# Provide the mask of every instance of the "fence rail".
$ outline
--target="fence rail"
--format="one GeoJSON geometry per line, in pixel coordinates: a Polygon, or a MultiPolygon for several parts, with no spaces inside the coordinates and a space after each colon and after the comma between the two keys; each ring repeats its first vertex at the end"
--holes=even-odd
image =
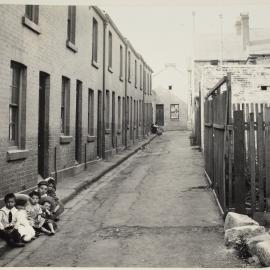
{"type": "Polygon", "coordinates": [[[247,214],[253,216],[259,213],[266,213],[270,211],[270,103],[242,103],[232,104],[231,99],[231,76],[229,74],[217,83],[215,87],[211,89],[205,99],[204,106],[204,130],[205,134],[204,139],[205,172],[210,180],[220,206],[224,213],[231,211],[247,214]],[[227,86],[225,90],[221,91],[223,85],[227,86]]]}

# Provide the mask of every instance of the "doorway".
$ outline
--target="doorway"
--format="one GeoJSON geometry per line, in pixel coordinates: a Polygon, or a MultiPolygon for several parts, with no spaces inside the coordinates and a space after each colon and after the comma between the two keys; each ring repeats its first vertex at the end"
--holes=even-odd
{"type": "Polygon", "coordinates": [[[82,161],[81,154],[82,146],[81,148],[82,140],[82,85],[81,81],[77,80],[76,89],[76,115],[75,132],[76,130],[75,137],[75,160],[79,163],[83,162],[82,161]]]}
{"type": "Polygon", "coordinates": [[[115,141],[116,137],[115,139],[116,134],[114,133],[116,133],[115,130],[115,92],[112,92],[112,127],[111,125],[112,133],[112,148],[115,148],[115,143],[116,145],[115,141]]]}
{"type": "Polygon", "coordinates": [[[97,109],[97,159],[102,158],[102,92],[100,91],[98,91],[97,109]]]}
{"type": "Polygon", "coordinates": [[[41,177],[46,178],[49,176],[49,168],[48,164],[49,158],[49,109],[50,87],[50,75],[44,72],[39,72],[39,103],[38,138],[38,173],[41,177]]]}
{"type": "Polygon", "coordinates": [[[164,126],[164,104],[156,104],[156,121],[159,126],[164,126]]]}

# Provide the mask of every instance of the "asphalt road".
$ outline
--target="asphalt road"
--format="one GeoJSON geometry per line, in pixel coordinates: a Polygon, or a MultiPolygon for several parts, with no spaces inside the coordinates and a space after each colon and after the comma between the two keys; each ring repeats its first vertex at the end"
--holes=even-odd
{"type": "Polygon", "coordinates": [[[15,249],[0,258],[2,266],[70,266],[107,267],[241,267],[245,266],[243,262],[237,258],[235,254],[224,246],[223,235],[223,225],[213,196],[207,185],[203,172],[203,160],[200,152],[190,148],[187,132],[168,132],[153,141],[150,145],[123,163],[80,194],[66,205],[66,210],[59,224],[59,229],[54,237],[42,236],[22,249],[15,249]]]}

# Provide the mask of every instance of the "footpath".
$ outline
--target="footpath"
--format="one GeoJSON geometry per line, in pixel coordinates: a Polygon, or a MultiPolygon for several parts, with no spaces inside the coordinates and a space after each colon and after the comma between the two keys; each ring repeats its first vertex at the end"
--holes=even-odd
{"type": "MultiPolygon", "coordinates": [[[[57,195],[61,201],[65,204],[74,198],[78,194],[83,190],[89,187],[93,183],[99,180],[103,176],[110,171],[115,168],[123,162],[133,155],[138,151],[143,148],[153,140],[157,135],[150,134],[150,136],[139,142],[135,144],[130,146],[126,149],[116,153],[110,160],[99,160],[91,164],[87,164],[86,169],[73,176],[67,177],[60,180],[57,184],[57,195]]],[[[1,259],[1,255],[13,249],[6,245],[6,242],[0,239],[0,261],[1,259]]]]}

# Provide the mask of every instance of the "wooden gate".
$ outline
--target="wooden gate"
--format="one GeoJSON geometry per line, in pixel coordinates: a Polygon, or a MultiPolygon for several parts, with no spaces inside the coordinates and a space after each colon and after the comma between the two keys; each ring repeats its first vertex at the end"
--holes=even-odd
{"type": "Polygon", "coordinates": [[[228,76],[223,77],[209,92],[205,98],[204,107],[204,144],[205,166],[205,171],[208,178],[211,183],[219,205],[225,213],[227,208],[226,189],[226,179],[225,175],[226,165],[225,161],[228,150],[228,135],[227,128],[230,123],[231,119],[231,77],[229,73],[228,76]]]}

